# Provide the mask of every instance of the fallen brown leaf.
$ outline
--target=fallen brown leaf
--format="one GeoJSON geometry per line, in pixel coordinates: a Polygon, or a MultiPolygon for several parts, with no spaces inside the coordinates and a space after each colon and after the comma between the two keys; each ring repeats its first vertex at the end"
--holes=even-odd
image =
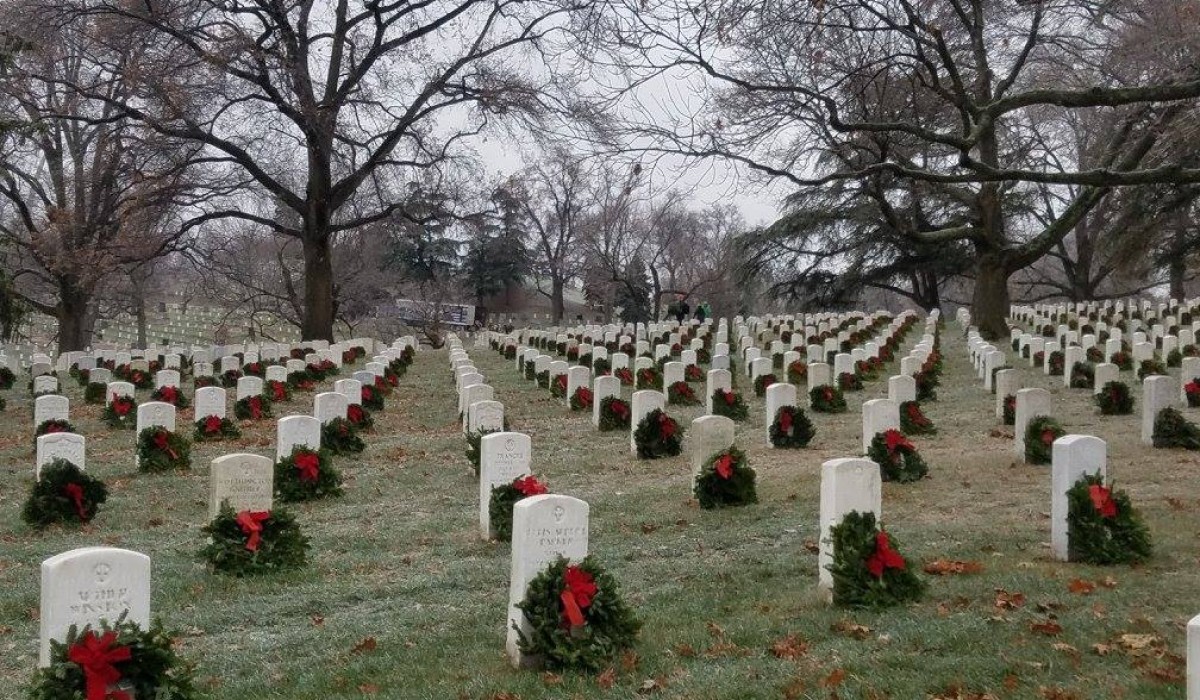
{"type": "Polygon", "coordinates": [[[872,632],[871,628],[848,620],[842,620],[832,625],[830,630],[838,632],[855,639],[860,640],[864,640],[870,637],[872,632]]]}
{"type": "Polygon", "coordinates": [[[982,572],[984,567],[979,561],[970,561],[948,560],[939,559],[926,563],[923,568],[924,572],[928,574],[941,576],[948,575],[976,574],[982,572]]]}
{"type": "Polygon", "coordinates": [[[374,651],[377,647],[377,642],[376,638],[372,636],[368,636],[359,641],[352,649],[350,653],[362,653],[374,651]]]}
{"type": "Polygon", "coordinates": [[[1050,619],[1040,622],[1035,622],[1030,624],[1030,630],[1042,634],[1049,636],[1054,636],[1060,634],[1063,629],[1061,625],[1054,620],[1050,619]]]}
{"type": "Polygon", "coordinates": [[[837,668],[821,681],[822,687],[829,688],[835,688],[841,685],[845,679],[846,671],[841,668],[837,668]]]}
{"type": "Polygon", "coordinates": [[[602,689],[611,689],[615,683],[616,673],[614,667],[609,667],[597,676],[596,681],[597,685],[602,689]]]}
{"type": "Polygon", "coordinates": [[[801,657],[808,653],[808,644],[794,634],[790,634],[775,641],[772,645],[770,650],[773,656],[777,658],[793,660],[801,657]]]}
{"type": "Polygon", "coordinates": [[[1070,593],[1082,595],[1090,595],[1096,589],[1096,584],[1087,580],[1079,579],[1072,579],[1067,586],[1070,593]]]}

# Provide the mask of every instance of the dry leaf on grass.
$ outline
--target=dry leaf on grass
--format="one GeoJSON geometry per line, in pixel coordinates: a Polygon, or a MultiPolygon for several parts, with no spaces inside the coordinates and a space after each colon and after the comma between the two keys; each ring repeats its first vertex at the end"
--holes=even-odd
{"type": "Polygon", "coordinates": [[[352,649],[350,653],[362,653],[374,651],[377,647],[377,642],[376,638],[372,636],[368,636],[359,641],[352,649]]]}
{"type": "Polygon", "coordinates": [[[793,660],[801,657],[808,653],[808,644],[797,636],[798,635],[790,634],[775,641],[770,648],[771,654],[777,658],[793,660]]]}
{"type": "Polygon", "coordinates": [[[1071,593],[1081,595],[1088,595],[1095,591],[1096,584],[1090,581],[1079,579],[1072,579],[1068,585],[1068,589],[1071,593]]]}
{"type": "Polygon", "coordinates": [[[870,637],[872,632],[871,628],[848,620],[842,620],[831,626],[831,630],[845,635],[858,640],[864,640],[870,637]]]}
{"type": "Polygon", "coordinates": [[[1056,621],[1052,619],[1039,622],[1034,622],[1030,624],[1030,631],[1049,636],[1054,636],[1060,634],[1063,630],[1062,626],[1056,621]]]}
{"type": "Polygon", "coordinates": [[[937,559],[926,564],[923,568],[924,572],[928,574],[941,576],[948,575],[975,574],[983,572],[983,565],[977,561],[966,561],[937,559]]]}

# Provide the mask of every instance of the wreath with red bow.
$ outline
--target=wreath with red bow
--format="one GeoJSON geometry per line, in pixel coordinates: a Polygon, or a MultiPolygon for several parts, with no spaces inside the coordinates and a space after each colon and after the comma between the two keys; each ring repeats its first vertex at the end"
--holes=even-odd
{"type": "Polygon", "coordinates": [[[661,374],[657,368],[648,367],[636,371],[636,388],[640,390],[661,390],[663,385],[663,379],[661,374]]]}
{"type": "Polygon", "coordinates": [[[106,384],[99,382],[88,382],[84,389],[84,400],[87,405],[102,405],[105,401],[107,388],[106,384]]]}
{"type": "Polygon", "coordinates": [[[765,394],[766,388],[778,382],[776,375],[772,373],[757,376],[754,380],[753,385],[753,390],[756,397],[762,398],[765,394]]]}
{"type": "Polygon", "coordinates": [[[682,449],[682,439],[684,431],[677,421],[660,409],[655,409],[647,414],[639,423],[633,435],[638,457],[642,459],[655,459],[668,456],[678,456],[682,449]]]}
{"type": "Polygon", "coordinates": [[[694,364],[690,364],[685,367],[685,380],[689,382],[697,382],[704,381],[706,377],[703,370],[697,365],[694,364]]]}
{"type": "Polygon", "coordinates": [[[933,422],[923,412],[918,401],[907,401],[901,403],[899,407],[900,424],[902,432],[907,435],[934,434],[938,431],[933,422]]]}
{"type": "Polygon", "coordinates": [[[214,377],[201,375],[193,378],[193,385],[194,389],[197,389],[209,387],[214,387],[218,385],[217,381],[214,377]]]}
{"type": "Polygon", "coordinates": [[[1141,361],[1137,373],[1138,381],[1142,381],[1149,376],[1163,376],[1168,375],[1168,371],[1164,364],[1157,359],[1146,359],[1141,361]]]}
{"type": "Polygon", "coordinates": [[[1183,388],[1188,406],[1194,408],[1200,405],[1200,381],[1194,379],[1184,384],[1183,388]]]}
{"type": "Polygon", "coordinates": [[[707,509],[742,506],[757,503],[756,484],[756,473],[747,463],[745,454],[734,446],[713,455],[701,466],[694,483],[694,495],[702,508],[707,509]]]}
{"type": "Polygon", "coordinates": [[[700,403],[700,399],[696,396],[695,392],[687,382],[683,381],[673,383],[669,386],[667,391],[668,403],[675,405],[696,405],[700,403]]]}
{"type": "Polygon", "coordinates": [[[789,384],[801,385],[806,381],[808,368],[807,363],[803,360],[796,360],[787,366],[787,375],[789,384]]]}
{"type": "Polygon", "coordinates": [[[1112,381],[1106,383],[1095,397],[1096,402],[1102,415],[1130,415],[1133,411],[1135,401],[1127,384],[1117,381],[1112,381]]]}
{"type": "Polygon", "coordinates": [[[634,373],[627,367],[622,367],[613,371],[613,375],[617,377],[623,386],[632,386],[635,381],[634,373]]]}
{"type": "Polygon", "coordinates": [[[286,502],[296,502],[342,495],[342,479],[340,474],[332,465],[330,457],[324,449],[317,451],[301,446],[296,446],[289,455],[275,463],[274,478],[274,486],[277,497],[286,502]]]}
{"type": "Polygon", "coordinates": [[[260,362],[252,362],[244,365],[242,368],[244,375],[257,377],[261,378],[265,376],[265,365],[260,362]]]}
{"type": "Polygon", "coordinates": [[[748,419],[749,409],[743,397],[732,390],[717,388],[711,398],[712,414],[727,417],[735,421],[744,421],[748,419]]]}
{"type": "Polygon", "coordinates": [[[773,447],[788,449],[806,447],[815,435],[815,428],[802,409],[792,405],[784,405],[777,410],[769,430],[769,438],[773,447]]]}
{"type": "Polygon", "coordinates": [[[48,419],[39,424],[35,429],[35,443],[37,437],[48,434],[61,433],[73,433],[77,432],[74,426],[68,420],[56,419],[48,419]]]}
{"type": "Polygon", "coordinates": [[[517,605],[528,624],[528,635],[518,627],[518,647],[523,654],[541,659],[547,669],[597,672],[614,663],[621,654],[634,646],[641,624],[620,596],[615,580],[590,556],[578,564],[571,564],[561,556],[530,582],[523,600],[517,605]]]}
{"type": "Polygon", "coordinates": [[[1016,399],[1015,395],[1009,394],[1004,397],[1002,407],[1002,420],[1004,425],[1014,425],[1015,421],[1016,399]]]}
{"type": "Polygon", "coordinates": [[[1129,371],[1133,369],[1133,359],[1130,353],[1122,350],[1114,353],[1111,357],[1109,361],[1118,366],[1119,371],[1129,371]]]}
{"type": "Polygon", "coordinates": [[[1094,366],[1088,362],[1077,362],[1072,366],[1069,381],[1070,388],[1085,389],[1089,389],[1093,388],[1094,382],[1094,366]]]}
{"type": "Polygon", "coordinates": [[[1025,462],[1036,465],[1050,464],[1052,460],[1052,446],[1053,442],[1067,433],[1059,422],[1052,418],[1045,416],[1034,416],[1028,423],[1025,434],[1025,462]]]}
{"type": "Polygon", "coordinates": [[[144,390],[153,387],[153,380],[152,376],[149,372],[138,369],[139,370],[128,370],[126,378],[129,383],[133,384],[136,389],[144,390]]]}
{"type": "Polygon", "coordinates": [[[549,493],[547,484],[532,475],[525,475],[515,478],[511,483],[498,485],[492,489],[489,501],[489,517],[492,529],[495,533],[497,540],[505,542],[511,541],[513,512],[513,506],[519,501],[529,497],[549,493]]]}
{"type": "Polygon", "coordinates": [[[370,411],[358,404],[348,404],[346,419],[360,432],[372,430],[374,426],[373,418],[370,411]]]}
{"type": "Polygon", "coordinates": [[[236,439],[241,437],[240,429],[237,424],[227,418],[219,417],[215,415],[208,415],[194,422],[193,441],[197,442],[214,441],[219,441],[227,439],[236,439]]]}
{"type": "Polygon", "coordinates": [[[322,447],[328,450],[333,456],[343,456],[361,453],[365,448],[365,443],[358,434],[358,428],[347,419],[338,417],[329,421],[322,426],[322,447]]]}
{"type": "Polygon", "coordinates": [[[568,379],[567,374],[560,374],[555,376],[550,386],[550,392],[553,397],[558,398],[566,398],[568,379]]]}
{"type": "Polygon", "coordinates": [[[133,429],[136,425],[136,405],[132,397],[124,396],[117,396],[105,406],[102,415],[102,419],[110,428],[133,429]]]}
{"type": "Polygon", "coordinates": [[[1068,513],[1068,557],[1070,561],[1098,565],[1125,564],[1138,564],[1149,558],[1152,553],[1150,534],[1140,515],[1132,506],[1128,494],[1123,491],[1116,491],[1098,475],[1084,475],[1067,491],[1068,513]]]}
{"type": "Polygon", "coordinates": [[[182,436],[161,426],[151,426],[142,430],[137,438],[138,471],[154,473],[177,469],[190,469],[190,442],[182,436]]]}
{"type": "Polygon", "coordinates": [[[150,397],[152,401],[157,401],[171,404],[177,408],[182,409],[190,407],[191,402],[178,387],[172,386],[164,386],[153,391],[150,397]]]}
{"type": "Polygon", "coordinates": [[[592,390],[585,386],[578,386],[570,399],[570,408],[574,411],[579,411],[592,408],[594,397],[592,390]]]}
{"type": "Polygon", "coordinates": [[[811,407],[814,412],[825,413],[845,413],[848,409],[843,393],[839,389],[830,385],[820,385],[812,388],[809,393],[811,407]]]}
{"type": "Polygon", "coordinates": [[[44,465],[40,472],[40,478],[34,484],[22,509],[22,520],[34,528],[41,529],[53,524],[83,524],[91,521],[107,498],[107,488],[103,482],[89,475],[67,460],[56,458],[44,465]]]}
{"type": "Polygon", "coordinates": [[[880,465],[882,480],[903,483],[910,483],[925,477],[928,472],[928,467],[915,447],[900,430],[890,429],[875,434],[869,446],[867,456],[873,461],[880,465]]]}
{"type": "Polygon", "coordinates": [[[274,403],[282,403],[291,400],[291,389],[287,382],[276,380],[268,380],[264,382],[263,395],[270,399],[274,403]]]}
{"type": "Polygon", "coordinates": [[[312,392],[316,387],[318,381],[305,370],[289,372],[287,378],[287,382],[290,388],[294,391],[299,391],[312,392]]]}
{"type": "Polygon", "coordinates": [[[383,394],[375,386],[363,385],[361,388],[360,400],[363,407],[373,411],[383,411],[385,404],[383,394]]]}
{"type": "Polygon", "coordinates": [[[192,665],[184,662],[175,652],[173,636],[165,631],[160,621],[156,620],[145,630],[127,619],[127,613],[122,613],[115,623],[102,622],[97,631],[89,625],[81,630],[74,625],[69,629],[65,641],[51,640],[50,666],[36,670],[29,697],[34,700],[131,700],[135,698],[169,698],[173,700],[196,700],[202,696],[194,687],[194,671],[192,665]]]}
{"type": "Polygon", "coordinates": [[[599,431],[606,432],[621,429],[628,429],[630,425],[632,412],[629,403],[618,397],[609,397],[601,400],[599,419],[599,431]]]}
{"type": "Polygon", "coordinates": [[[852,511],[831,528],[832,562],[828,567],[833,579],[833,603],[841,607],[879,609],[918,600],[926,587],[898,550],[897,544],[892,534],[877,527],[875,514],[852,511]]]}
{"type": "Polygon", "coordinates": [[[237,419],[242,420],[261,421],[273,417],[272,402],[264,395],[253,395],[237,400],[234,405],[234,414],[237,419]]]}
{"type": "Polygon", "coordinates": [[[235,388],[239,379],[243,376],[242,372],[240,370],[232,369],[223,372],[220,376],[222,386],[226,388],[235,388]]]}
{"type": "Polygon", "coordinates": [[[1051,351],[1047,361],[1050,376],[1062,376],[1065,369],[1065,356],[1062,350],[1051,351]]]}
{"type": "Polygon", "coordinates": [[[299,568],[305,566],[309,544],[292,514],[280,506],[268,511],[248,511],[234,512],[226,500],[215,518],[201,530],[211,538],[209,544],[201,549],[199,556],[216,572],[240,577],[273,573],[299,568]]]}

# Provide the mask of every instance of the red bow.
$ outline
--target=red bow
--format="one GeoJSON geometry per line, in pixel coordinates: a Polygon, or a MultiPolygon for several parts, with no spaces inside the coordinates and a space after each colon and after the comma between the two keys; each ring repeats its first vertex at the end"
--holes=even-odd
{"type": "Polygon", "coordinates": [[[876,536],[876,549],[868,558],[866,564],[869,572],[876,578],[882,578],[886,569],[904,569],[906,565],[905,561],[901,555],[890,548],[890,542],[886,532],[881,530],[876,536]]]}
{"type": "Polygon", "coordinates": [[[46,428],[44,434],[58,433],[65,432],[65,428],[61,423],[57,422],[58,421],[49,423],[46,428]]]}
{"type": "Polygon", "coordinates": [[[623,419],[629,416],[629,406],[620,400],[615,400],[610,405],[611,410],[614,414],[623,419]]]}
{"type": "Polygon", "coordinates": [[[380,376],[376,376],[374,380],[374,384],[376,387],[383,388],[384,386],[384,378],[380,376]]]}
{"type": "Polygon", "coordinates": [[[726,391],[722,390],[721,395],[727,405],[730,406],[734,405],[736,398],[732,391],[726,391]]]}
{"type": "Polygon", "coordinates": [[[588,389],[584,387],[580,387],[577,391],[577,395],[579,399],[583,404],[588,405],[592,404],[593,397],[592,392],[588,389]]]}
{"type": "Polygon", "coordinates": [[[271,383],[271,388],[274,401],[280,402],[284,401],[286,397],[284,384],[276,381],[271,383]]]}
{"type": "Polygon", "coordinates": [[[513,483],[513,487],[524,496],[529,497],[549,493],[545,484],[532,475],[527,475],[517,478],[513,483]]]}
{"type": "Polygon", "coordinates": [[[122,691],[108,692],[108,687],[119,680],[122,676],[113,664],[128,661],[132,658],[131,648],[123,646],[113,647],[118,633],[110,631],[99,637],[89,629],[80,641],[72,645],[68,651],[68,660],[82,667],[86,682],[86,700],[129,700],[128,694],[122,691]]]}
{"type": "Polygon", "coordinates": [[[660,414],[659,421],[660,432],[663,439],[668,439],[674,436],[676,429],[675,422],[670,417],[665,414],[660,414]]]}
{"type": "Polygon", "coordinates": [[[245,546],[247,550],[253,552],[257,551],[260,542],[262,529],[263,529],[262,523],[270,518],[270,511],[251,512],[247,510],[239,512],[236,517],[236,521],[246,536],[247,534],[247,541],[245,546]]]}
{"type": "Polygon", "coordinates": [[[365,402],[369,402],[373,399],[374,393],[372,387],[368,386],[363,386],[361,390],[360,400],[365,402]]]}
{"type": "Polygon", "coordinates": [[[786,410],[781,411],[779,421],[781,430],[789,435],[791,434],[793,423],[793,416],[791,411],[784,409],[786,410]]]}
{"type": "Polygon", "coordinates": [[[168,433],[164,430],[159,430],[153,435],[154,446],[159,450],[166,453],[173,461],[178,459],[178,455],[170,446],[168,433]]]}
{"type": "Polygon", "coordinates": [[[261,398],[254,396],[249,398],[247,403],[250,411],[251,417],[254,420],[259,420],[262,415],[262,411],[261,398]]]}
{"type": "Polygon", "coordinates": [[[822,395],[824,400],[828,402],[828,401],[832,401],[833,397],[833,390],[827,387],[823,389],[822,395]]]}
{"type": "Polygon", "coordinates": [[[734,461],[733,456],[727,453],[718,458],[715,463],[715,470],[719,477],[727,480],[731,478],[733,474],[733,467],[734,461]]]}
{"type": "Polygon", "coordinates": [[[82,487],[76,483],[68,483],[63,487],[63,491],[66,496],[73,501],[77,513],[81,521],[86,521],[87,517],[82,487]]]}
{"type": "Polygon", "coordinates": [[[220,417],[214,415],[208,416],[204,419],[204,430],[205,434],[212,435],[219,433],[221,429],[222,421],[220,417]]]}
{"type": "Polygon", "coordinates": [[[586,621],[582,611],[590,606],[593,598],[598,590],[591,575],[576,566],[568,566],[564,575],[564,589],[560,597],[563,603],[565,615],[570,626],[577,627],[584,625],[586,621]]]}
{"type": "Polygon", "coordinates": [[[133,407],[132,401],[124,397],[120,397],[115,399],[114,400],[112,406],[116,415],[123,416],[127,415],[133,407]]]}
{"type": "Polygon", "coordinates": [[[1056,438],[1054,430],[1050,429],[1044,429],[1041,434],[1041,439],[1042,443],[1046,446],[1051,446],[1056,438]]]}
{"type": "Polygon", "coordinates": [[[318,477],[319,463],[319,458],[317,454],[310,452],[305,452],[297,455],[294,460],[295,467],[299,470],[299,477],[301,481],[309,482],[316,481],[318,477]]]}
{"type": "Polygon", "coordinates": [[[364,412],[360,405],[350,404],[347,409],[347,416],[350,421],[356,424],[363,422],[364,418],[364,412]]]}
{"type": "Polygon", "coordinates": [[[1095,508],[1102,518],[1114,518],[1118,513],[1117,505],[1112,498],[1110,489],[1101,485],[1095,484],[1090,486],[1089,491],[1090,497],[1095,508]]]}
{"type": "Polygon", "coordinates": [[[1200,393],[1200,384],[1194,380],[1185,385],[1184,389],[1186,393],[1191,394],[1200,393]]]}
{"type": "Polygon", "coordinates": [[[559,375],[556,379],[556,383],[559,388],[565,389],[567,385],[567,379],[566,375],[559,375]]]}
{"type": "Polygon", "coordinates": [[[885,432],[885,442],[888,453],[892,453],[899,449],[910,450],[914,447],[901,432],[895,429],[890,429],[885,432]]]}
{"type": "Polygon", "coordinates": [[[177,399],[177,388],[170,386],[164,386],[159,391],[160,400],[174,404],[177,399]]]}

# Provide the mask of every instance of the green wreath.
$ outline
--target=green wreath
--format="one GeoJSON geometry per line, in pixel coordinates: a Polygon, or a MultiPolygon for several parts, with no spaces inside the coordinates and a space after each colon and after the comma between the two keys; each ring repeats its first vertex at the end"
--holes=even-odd
{"type": "Polygon", "coordinates": [[[240,420],[248,420],[259,421],[273,417],[272,404],[271,400],[264,395],[252,395],[236,401],[233,408],[235,417],[240,420]]]}
{"type": "Polygon", "coordinates": [[[138,436],[137,444],[138,466],[139,471],[153,473],[162,472],[174,469],[190,469],[190,442],[182,436],[161,426],[151,426],[142,430],[138,436]]]}
{"type": "Polygon", "coordinates": [[[681,405],[686,406],[699,404],[700,400],[696,395],[694,391],[686,381],[681,381],[673,383],[669,386],[667,391],[668,403],[672,405],[681,405]]]}
{"type": "Polygon", "coordinates": [[[226,500],[216,517],[201,530],[211,538],[209,544],[200,550],[199,556],[215,572],[239,577],[275,573],[305,566],[309,542],[290,513],[281,507],[259,513],[247,513],[245,517],[234,511],[226,500]]]}
{"type": "Polygon", "coordinates": [[[163,700],[196,700],[202,696],[194,685],[194,667],[177,656],[173,637],[165,631],[160,621],[156,620],[145,630],[127,619],[127,613],[122,613],[115,623],[102,622],[96,630],[90,625],[80,629],[72,625],[64,641],[51,640],[50,665],[35,672],[28,700],[81,700],[86,697],[87,675],[83,665],[70,660],[71,649],[78,644],[110,650],[128,649],[129,659],[108,665],[121,674],[115,685],[130,692],[136,697],[163,700]]]}
{"type": "Polygon", "coordinates": [[[914,376],[916,392],[916,399],[919,401],[937,401],[936,387],[940,384],[940,379],[937,374],[931,371],[919,371],[914,376]]]}
{"type": "Polygon", "coordinates": [[[578,365],[586,367],[590,367],[593,360],[593,357],[591,353],[583,353],[577,357],[576,361],[578,365]]]}
{"type": "Polygon", "coordinates": [[[143,390],[152,388],[154,383],[151,375],[147,372],[140,370],[130,370],[127,374],[126,378],[129,383],[133,384],[136,389],[143,390]]]}
{"type": "Polygon", "coordinates": [[[1163,363],[1156,359],[1146,359],[1141,362],[1138,368],[1137,375],[1140,382],[1149,376],[1168,375],[1167,369],[1163,363]]]}
{"type": "Polygon", "coordinates": [[[342,479],[340,474],[332,465],[332,461],[327,451],[323,449],[315,451],[303,446],[295,446],[290,454],[277,462],[274,469],[274,489],[277,496],[285,502],[299,502],[334,496],[341,496],[342,492],[342,479]]]}
{"type": "Polygon", "coordinates": [[[812,388],[809,393],[811,407],[814,412],[825,413],[845,413],[848,409],[844,396],[839,388],[829,385],[820,385],[812,388]]]}
{"type": "Polygon", "coordinates": [[[23,507],[21,516],[24,522],[39,530],[55,523],[72,524],[81,524],[89,522],[94,518],[99,508],[107,499],[107,488],[103,482],[89,475],[67,460],[56,457],[41,468],[39,480],[35,482],[23,507]]]}
{"type": "Polygon", "coordinates": [[[194,389],[197,389],[217,386],[218,384],[217,380],[211,376],[198,376],[193,378],[193,385],[194,389]]]}
{"type": "Polygon", "coordinates": [[[106,405],[102,413],[102,419],[110,428],[125,429],[134,429],[136,425],[136,404],[131,396],[118,396],[106,405]]]}
{"type": "Polygon", "coordinates": [[[372,411],[382,411],[385,407],[385,400],[382,394],[376,387],[364,384],[361,388],[360,402],[363,407],[372,411]]]}
{"type": "Polygon", "coordinates": [[[1131,354],[1125,351],[1118,351],[1111,356],[1110,362],[1118,366],[1119,371],[1129,371],[1133,369],[1133,360],[1131,354]]]}
{"type": "Polygon", "coordinates": [[[1004,425],[1015,425],[1015,419],[1016,399],[1015,395],[1009,394],[1004,397],[1002,408],[1002,419],[1004,425]]]}
{"type": "Polygon", "coordinates": [[[524,362],[523,373],[524,378],[528,381],[536,381],[535,365],[533,361],[524,362]]]}
{"type": "Polygon", "coordinates": [[[1190,450],[1200,449],[1200,429],[1193,423],[1185,418],[1177,409],[1169,407],[1161,410],[1155,418],[1153,428],[1152,443],[1155,448],[1182,448],[1190,450]]]}
{"type": "Polygon", "coordinates": [[[882,480],[900,483],[909,483],[917,481],[928,475],[928,467],[916,448],[899,430],[891,429],[874,434],[868,449],[867,457],[879,465],[882,480]]]}
{"type": "Polygon", "coordinates": [[[227,418],[218,417],[214,415],[210,415],[201,418],[194,423],[193,442],[218,441],[229,439],[236,439],[241,437],[240,429],[237,424],[227,418]]]}
{"type": "Polygon", "coordinates": [[[607,358],[596,358],[592,364],[593,374],[596,376],[605,376],[611,374],[611,361],[607,358]]]}
{"type": "Polygon", "coordinates": [[[757,376],[753,382],[753,389],[755,396],[760,398],[765,396],[765,391],[769,386],[778,382],[776,375],[772,373],[757,376]]]}
{"type": "Polygon", "coordinates": [[[663,386],[663,379],[659,369],[648,367],[636,371],[636,388],[640,390],[662,390],[663,386]]]}
{"type": "Polygon", "coordinates": [[[358,434],[358,430],[348,419],[338,417],[322,425],[321,436],[321,446],[335,456],[343,456],[361,453],[367,446],[358,434]]]}
{"type": "Polygon", "coordinates": [[[1188,407],[1193,408],[1200,406],[1200,381],[1194,379],[1184,384],[1183,391],[1188,407]]]}
{"type": "Polygon", "coordinates": [[[844,391],[861,391],[863,388],[863,383],[861,378],[857,373],[851,372],[844,372],[838,375],[837,383],[840,390],[844,391]]]}
{"type": "Polygon", "coordinates": [[[807,363],[803,360],[797,360],[788,365],[787,372],[788,382],[792,384],[799,385],[803,384],[807,378],[807,363]]]}
{"type": "Polygon", "coordinates": [[[711,456],[702,466],[695,479],[694,494],[701,507],[707,509],[742,506],[757,503],[755,470],[748,465],[745,454],[734,446],[711,456]]]}
{"type": "Polygon", "coordinates": [[[632,386],[635,382],[635,376],[631,369],[627,367],[623,367],[614,370],[613,375],[618,378],[623,386],[632,386]]]}
{"type": "Polygon", "coordinates": [[[918,401],[906,401],[901,403],[899,407],[900,427],[902,432],[907,435],[936,434],[937,430],[933,422],[923,412],[918,401]]]}
{"type": "Polygon", "coordinates": [[[1117,381],[1111,381],[1106,383],[1095,397],[1096,402],[1102,415],[1127,415],[1133,413],[1134,399],[1129,388],[1125,383],[1117,381]]]}
{"type": "Polygon", "coordinates": [[[1030,419],[1027,425],[1025,433],[1025,462],[1036,465],[1050,464],[1052,460],[1052,446],[1054,441],[1066,434],[1065,430],[1059,422],[1052,418],[1039,415],[1030,419]]]}
{"type": "Polygon", "coordinates": [[[524,599],[517,606],[528,623],[529,635],[518,628],[518,647],[523,654],[536,658],[550,670],[570,669],[591,672],[597,672],[614,663],[622,652],[634,646],[641,624],[619,595],[615,581],[592,557],[588,557],[576,566],[571,566],[565,558],[560,557],[530,582],[524,599]],[[579,617],[573,621],[565,599],[576,601],[573,605],[579,617]]]}
{"type": "Polygon", "coordinates": [[[1132,507],[1128,493],[1112,490],[1099,475],[1085,475],[1067,491],[1068,511],[1068,557],[1070,561],[1098,565],[1125,564],[1138,564],[1149,558],[1152,552],[1150,534],[1139,513],[1132,507]]]}
{"type": "Polygon", "coordinates": [[[591,389],[585,386],[578,386],[570,398],[569,404],[572,411],[590,410],[592,407],[594,395],[591,389]]]}
{"type": "Polygon", "coordinates": [[[679,455],[682,450],[683,427],[661,409],[653,409],[639,423],[634,433],[634,440],[638,457],[642,459],[657,459],[662,457],[679,455]]]}
{"type": "Polygon", "coordinates": [[[545,389],[549,389],[550,379],[549,370],[543,370],[536,373],[536,383],[538,388],[545,389]]]}
{"type": "Polygon", "coordinates": [[[1089,389],[1094,387],[1094,367],[1091,363],[1085,362],[1076,362],[1072,368],[1069,382],[1071,388],[1084,389],[1089,389]]]}
{"type": "Polygon", "coordinates": [[[361,432],[373,430],[374,425],[373,418],[370,411],[358,404],[348,404],[346,418],[357,431],[361,432]]]}
{"type": "Polygon", "coordinates": [[[497,540],[504,542],[511,541],[513,513],[513,506],[519,501],[529,497],[548,493],[548,485],[532,475],[524,475],[516,478],[510,483],[498,485],[492,489],[489,500],[489,518],[492,529],[495,531],[497,540]]]}
{"type": "Polygon", "coordinates": [[[503,354],[504,358],[508,360],[515,360],[516,354],[517,349],[515,345],[508,344],[504,347],[503,354]]]}
{"type": "Polygon", "coordinates": [[[48,434],[59,433],[77,433],[75,426],[67,420],[57,419],[49,419],[40,423],[35,430],[35,443],[37,437],[48,434]]]}
{"type": "Polygon", "coordinates": [[[316,388],[317,380],[306,370],[301,370],[288,373],[287,378],[287,382],[290,388],[294,391],[300,391],[311,392],[316,388]]]}
{"type": "Polygon", "coordinates": [[[1057,350],[1050,353],[1048,360],[1049,372],[1049,376],[1062,376],[1065,369],[1065,356],[1063,351],[1057,350]]]}
{"type": "Polygon", "coordinates": [[[86,404],[93,405],[99,405],[104,403],[106,399],[106,384],[99,382],[89,382],[84,389],[84,400],[86,404]]]}
{"type": "Polygon", "coordinates": [[[727,417],[738,422],[747,420],[749,416],[749,409],[743,397],[732,390],[725,390],[718,387],[711,396],[712,414],[727,417]]]}
{"type": "Polygon", "coordinates": [[[12,370],[5,366],[0,366],[0,390],[11,390],[16,380],[16,377],[12,370]]]}
{"type": "MultiPolygon", "coordinates": [[[[487,429],[478,431],[469,431],[466,436],[467,446],[465,454],[472,466],[477,477],[480,471],[481,449],[481,441],[484,436],[490,434],[501,431],[487,429]]],[[[504,430],[507,431],[508,427],[507,419],[505,419],[504,430]]]]}
{"type": "Polygon", "coordinates": [[[263,391],[263,395],[274,403],[282,403],[291,400],[291,389],[287,382],[276,380],[268,380],[264,382],[263,391]]]}
{"type": "Polygon", "coordinates": [[[891,535],[878,528],[874,514],[852,511],[831,528],[832,563],[827,567],[833,578],[833,602],[840,607],[878,609],[919,600],[926,587],[896,549],[896,542],[891,535]]]}
{"type": "Polygon", "coordinates": [[[777,410],[768,431],[770,442],[774,447],[784,449],[793,449],[806,447],[815,435],[815,427],[802,409],[792,405],[784,405],[777,410]]]}
{"type": "Polygon", "coordinates": [[[191,402],[183,392],[178,387],[170,386],[165,386],[154,390],[150,397],[152,401],[157,401],[171,404],[179,409],[185,409],[191,407],[191,402]]]}
{"type": "Polygon", "coordinates": [[[622,429],[629,429],[631,421],[631,409],[629,403],[619,397],[611,396],[604,398],[601,402],[599,416],[599,431],[606,432],[622,429]]]}

